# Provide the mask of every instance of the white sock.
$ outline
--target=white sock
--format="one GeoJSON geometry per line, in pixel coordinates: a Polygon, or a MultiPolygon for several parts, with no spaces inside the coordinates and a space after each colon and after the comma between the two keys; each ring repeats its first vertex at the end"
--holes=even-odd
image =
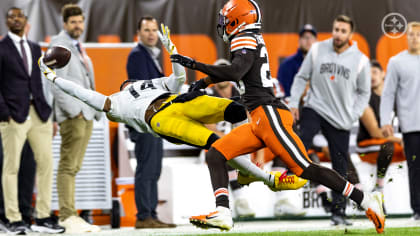
{"type": "Polygon", "coordinates": [[[232,159],[228,161],[228,164],[235,168],[239,170],[244,174],[247,175],[251,175],[255,176],[258,180],[262,181],[268,185],[273,186],[274,184],[274,178],[268,173],[262,170],[253,163],[250,160],[250,159],[245,156],[239,156],[237,157],[232,159]]]}

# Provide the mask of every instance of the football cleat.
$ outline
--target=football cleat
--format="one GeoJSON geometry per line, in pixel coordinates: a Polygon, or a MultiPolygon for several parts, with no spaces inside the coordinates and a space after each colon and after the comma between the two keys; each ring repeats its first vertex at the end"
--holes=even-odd
{"type": "Polygon", "coordinates": [[[274,215],[277,216],[304,216],[306,213],[306,211],[298,207],[290,201],[292,199],[286,198],[282,199],[280,199],[275,203],[274,208],[274,215]]]}
{"type": "MultiPolygon", "coordinates": [[[[274,186],[269,186],[269,187],[272,191],[291,190],[295,190],[300,188],[304,186],[307,182],[307,180],[299,177],[295,175],[287,175],[287,171],[283,172],[277,171],[273,172],[270,172],[271,176],[275,177],[274,178],[274,186]]],[[[249,175],[248,177],[240,172],[239,171],[237,180],[239,184],[244,185],[248,185],[253,182],[260,181],[256,177],[249,175]]]]}
{"type": "Polygon", "coordinates": [[[251,209],[247,200],[248,199],[243,198],[239,198],[234,201],[234,208],[237,215],[237,217],[241,217],[245,218],[249,217],[253,217],[255,216],[255,212],[251,209]]]}
{"type": "Polygon", "coordinates": [[[385,224],[385,217],[386,217],[383,211],[383,194],[379,192],[369,193],[364,192],[365,195],[361,205],[366,211],[365,212],[367,217],[374,223],[377,233],[382,233],[384,232],[385,224]]]}
{"type": "Polygon", "coordinates": [[[230,209],[229,208],[221,207],[220,206],[216,208],[216,211],[209,213],[211,214],[205,215],[193,216],[189,218],[190,223],[196,226],[197,227],[204,229],[213,228],[217,228],[221,230],[222,231],[229,231],[233,226],[233,222],[230,209]]]}

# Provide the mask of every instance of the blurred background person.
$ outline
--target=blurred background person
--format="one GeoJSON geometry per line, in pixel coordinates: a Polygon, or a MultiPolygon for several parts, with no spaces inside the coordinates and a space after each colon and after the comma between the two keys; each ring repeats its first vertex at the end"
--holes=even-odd
{"type": "Polygon", "coordinates": [[[317,32],[315,28],[310,24],[306,24],[300,29],[299,34],[298,49],[295,54],[286,58],[280,65],[278,69],[277,75],[277,79],[283,89],[284,94],[286,98],[290,97],[290,91],[294,78],[303,62],[304,59],[307,54],[313,43],[317,42],[317,32]]]}
{"type": "MultiPolygon", "coordinates": [[[[161,173],[163,153],[163,142],[160,137],[156,137],[149,133],[140,133],[128,126],[131,141],[135,142],[135,153],[137,164],[135,174],[135,201],[137,209],[135,228],[160,228],[175,227],[175,225],[162,222],[158,218],[156,210],[158,203],[158,181],[161,173]]],[[[128,57],[126,68],[127,70],[128,79],[133,80],[150,80],[155,78],[159,78],[164,76],[159,60],[161,50],[157,47],[158,39],[157,30],[158,32],[158,24],[155,18],[149,16],[145,16],[140,18],[137,25],[137,33],[139,41],[136,47],[132,49],[128,57]]]]}
{"type": "MultiPolygon", "coordinates": [[[[321,131],[327,140],[333,169],[347,180],[349,146],[350,140],[350,131],[353,125],[359,118],[368,104],[370,93],[370,66],[368,58],[360,51],[355,43],[351,41],[355,27],[352,19],[344,15],[339,15],[333,20],[332,38],[313,44],[310,50],[293,82],[289,106],[294,118],[300,125],[300,137],[307,150],[312,146],[314,135],[321,131]],[[302,111],[298,110],[300,101],[309,81],[310,85],[302,111]]],[[[336,225],[351,225],[352,223],[347,220],[345,212],[346,200],[340,193],[333,192],[331,224],[336,225]]]]}
{"type": "Polygon", "coordinates": [[[387,68],[387,74],[380,104],[380,123],[382,131],[385,137],[393,137],[393,131],[391,115],[395,104],[400,127],[403,134],[404,152],[407,159],[411,207],[413,211],[413,219],[420,220],[420,131],[420,105],[418,95],[420,92],[420,75],[419,71],[420,61],[420,22],[410,22],[407,27],[407,37],[408,49],[401,52],[390,59],[387,68]]]}
{"type": "Polygon", "coordinates": [[[385,72],[377,60],[371,60],[371,85],[372,91],[368,107],[365,110],[359,121],[359,130],[357,138],[357,146],[356,150],[362,160],[371,163],[376,164],[377,168],[376,175],[376,182],[373,191],[379,191],[383,193],[384,183],[384,179],[388,168],[392,160],[397,161],[405,160],[403,153],[402,142],[401,138],[393,136],[384,137],[380,127],[380,117],[379,108],[384,84],[385,72]]]}
{"type": "MultiPolygon", "coordinates": [[[[30,188],[18,193],[18,172],[21,162],[22,149],[27,138],[33,151],[36,164],[37,196],[35,225],[30,226],[32,230],[39,232],[60,233],[64,232],[64,228],[58,225],[55,219],[50,216],[51,206],[53,161],[52,156],[52,125],[50,117],[51,109],[45,97],[41,80],[41,73],[36,63],[41,54],[41,49],[38,44],[27,40],[25,30],[27,19],[22,9],[13,7],[7,11],[6,19],[9,30],[7,35],[0,43],[0,60],[2,64],[0,71],[0,115],[3,152],[2,182],[5,213],[8,222],[8,231],[14,234],[25,234],[29,231],[28,224],[32,220],[27,218],[31,208],[25,210],[25,220],[19,207],[19,194],[25,201],[24,205],[30,205],[32,201],[26,202],[33,191],[33,181],[25,178],[32,178],[31,168],[28,169],[28,177],[24,178],[21,183],[28,181],[26,187],[30,188]]],[[[30,152],[24,148],[23,152],[30,152]]]]}
{"type": "MultiPolygon", "coordinates": [[[[54,87],[53,91],[54,99],[54,115],[60,127],[61,142],[60,153],[60,159],[57,172],[57,189],[59,201],[59,224],[65,227],[67,233],[72,233],[95,232],[100,231],[100,227],[90,224],[78,216],[75,206],[75,177],[81,168],[88,143],[90,139],[93,127],[93,119],[100,120],[101,114],[89,106],[54,87]]],[[[94,74],[92,62],[83,48],[79,39],[83,32],[85,27],[83,11],[79,6],[72,4],[68,4],[62,7],[63,30],[57,35],[52,37],[50,47],[58,45],[67,47],[72,53],[71,59],[65,67],[56,70],[57,75],[64,79],[70,80],[87,89],[95,90],[94,74]]]]}
{"type": "MultiPolygon", "coordinates": [[[[21,213],[23,222],[25,223],[28,228],[30,228],[32,221],[33,210],[32,201],[33,193],[35,182],[35,178],[36,164],[33,153],[28,141],[26,141],[23,147],[21,157],[21,163],[19,168],[18,177],[18,199],[19,209],[21,213]]],[[[5,213],[3,195],[3,189],[0,181],[0,230],[6,232],[8,231],[7,226],[9,222],[6,217],[5,213]]],[[[1,133],[0,136],[0,177],[2,172],[3,155],[3,151],[1,139],[1,133]]],[[[27,22],[24,29],[24,34],[26,37],[30,27],[29,23],[27,22]]],[[[47,98],[47,103],[49,100],[47,98]]],[[[51,103],[48,104],[51,106],[51,103]]],[[[45,90],[44,93],[46,95],[45,90]]]]}

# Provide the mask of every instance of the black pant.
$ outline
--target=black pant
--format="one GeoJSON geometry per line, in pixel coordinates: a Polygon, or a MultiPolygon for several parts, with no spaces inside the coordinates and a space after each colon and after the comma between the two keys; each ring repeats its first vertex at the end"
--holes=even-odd
{"type": "MultiPolygon", "coordinates": [[[[33,211],[32,202],[32,198],[35,181],[36,164],[33,153],[27,140],[23,147],[21,156],[21,160],[18,177],[18,197],[19,209],[21,213],[22,218],[25,222],[29,222],[31,219],[33,211]]],[[[3,190],[2,185],[0,180],[0,220],[7,221],[5,215],[3,194],[3,190]]],[[[3,149],[0,134],[0,176],[2,175],[3,153],[3,149]]]]}
{"type": "MultiPolygon", "coordinates": [[[[348,156],[349,145],[350,131],[346,130],[340,130],[334,127],[311,108],[303,108],[300,118],[300,137],[306,149],[310,149],[314,137],[320,130],[327,140],[333,169],[346,179],[347,179],[348,160],[347,154],[348,156]]],[[[345,197],[341,193],[333,192],[332,195],[332,203],[333,205],[332,210],[333,214],[344,214],[346,205],[345,197]]]]}
{"type": "Polygon", "coordinates": [[[420,132],[413,132],[409,133],[403,133],[404,149],[405,155],[407,160],[409,180],[410,198],[412,210],[414,211],[414,213],[420,214],[420,132]]]}
{"type": "Polygon", "coordinates": [[[153,135],[146,133],[140,133],[130,128],[130,137],[135,143],[135,153],[137,161],[137,166],[135,174],[135,201],[138,211],[136,219],[143,220],[149,217],[157,218],[156,208],[158,203],[158,188],[157,183],[161,173],[163,152],[163,143],[161,138],[154,137],[153,135]]]}

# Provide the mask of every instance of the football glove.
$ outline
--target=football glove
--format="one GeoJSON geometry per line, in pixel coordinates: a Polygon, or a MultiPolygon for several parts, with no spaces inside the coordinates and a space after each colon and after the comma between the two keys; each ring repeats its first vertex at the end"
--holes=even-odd
{"type": "Polygon", "coordinates": [[[179,54],[174,54],[170,56],[171,60],[171,62],[177,63],[183,66],[191,69],[195,69],[196,65],[196,64],[195,60],[189,57],[183,56],[179,54]]]}
{"type": "Polygon", "coordinates": [[[174,44],[172,42],[170,38],[170,31],[168,27],[163,24],[161,24],[161,32],[158,31],[158,36],[162,44],[168,52],[171,55],[176,54],[178,53],[176,48],[174,44]]]}
{"type": "Polygon", "coordinates": [[[44,64],[43,60],[44,56],[41,56],[38,61],[38,63],[40,70],[44,76],[44,77],[52,82],[54,82],[54,81],[56,78],[57,77],[55,71],[50,68],[46,65],[44,64]]]}
{"type": "Polygon", "coordinates": [[[193,82],[190,86],[188,90],[188,92],[197,91],[201,90],[199,89],[204,89],[208,86],[204,80],[205,79],[200,79],[200,80],[193,82]]]}

